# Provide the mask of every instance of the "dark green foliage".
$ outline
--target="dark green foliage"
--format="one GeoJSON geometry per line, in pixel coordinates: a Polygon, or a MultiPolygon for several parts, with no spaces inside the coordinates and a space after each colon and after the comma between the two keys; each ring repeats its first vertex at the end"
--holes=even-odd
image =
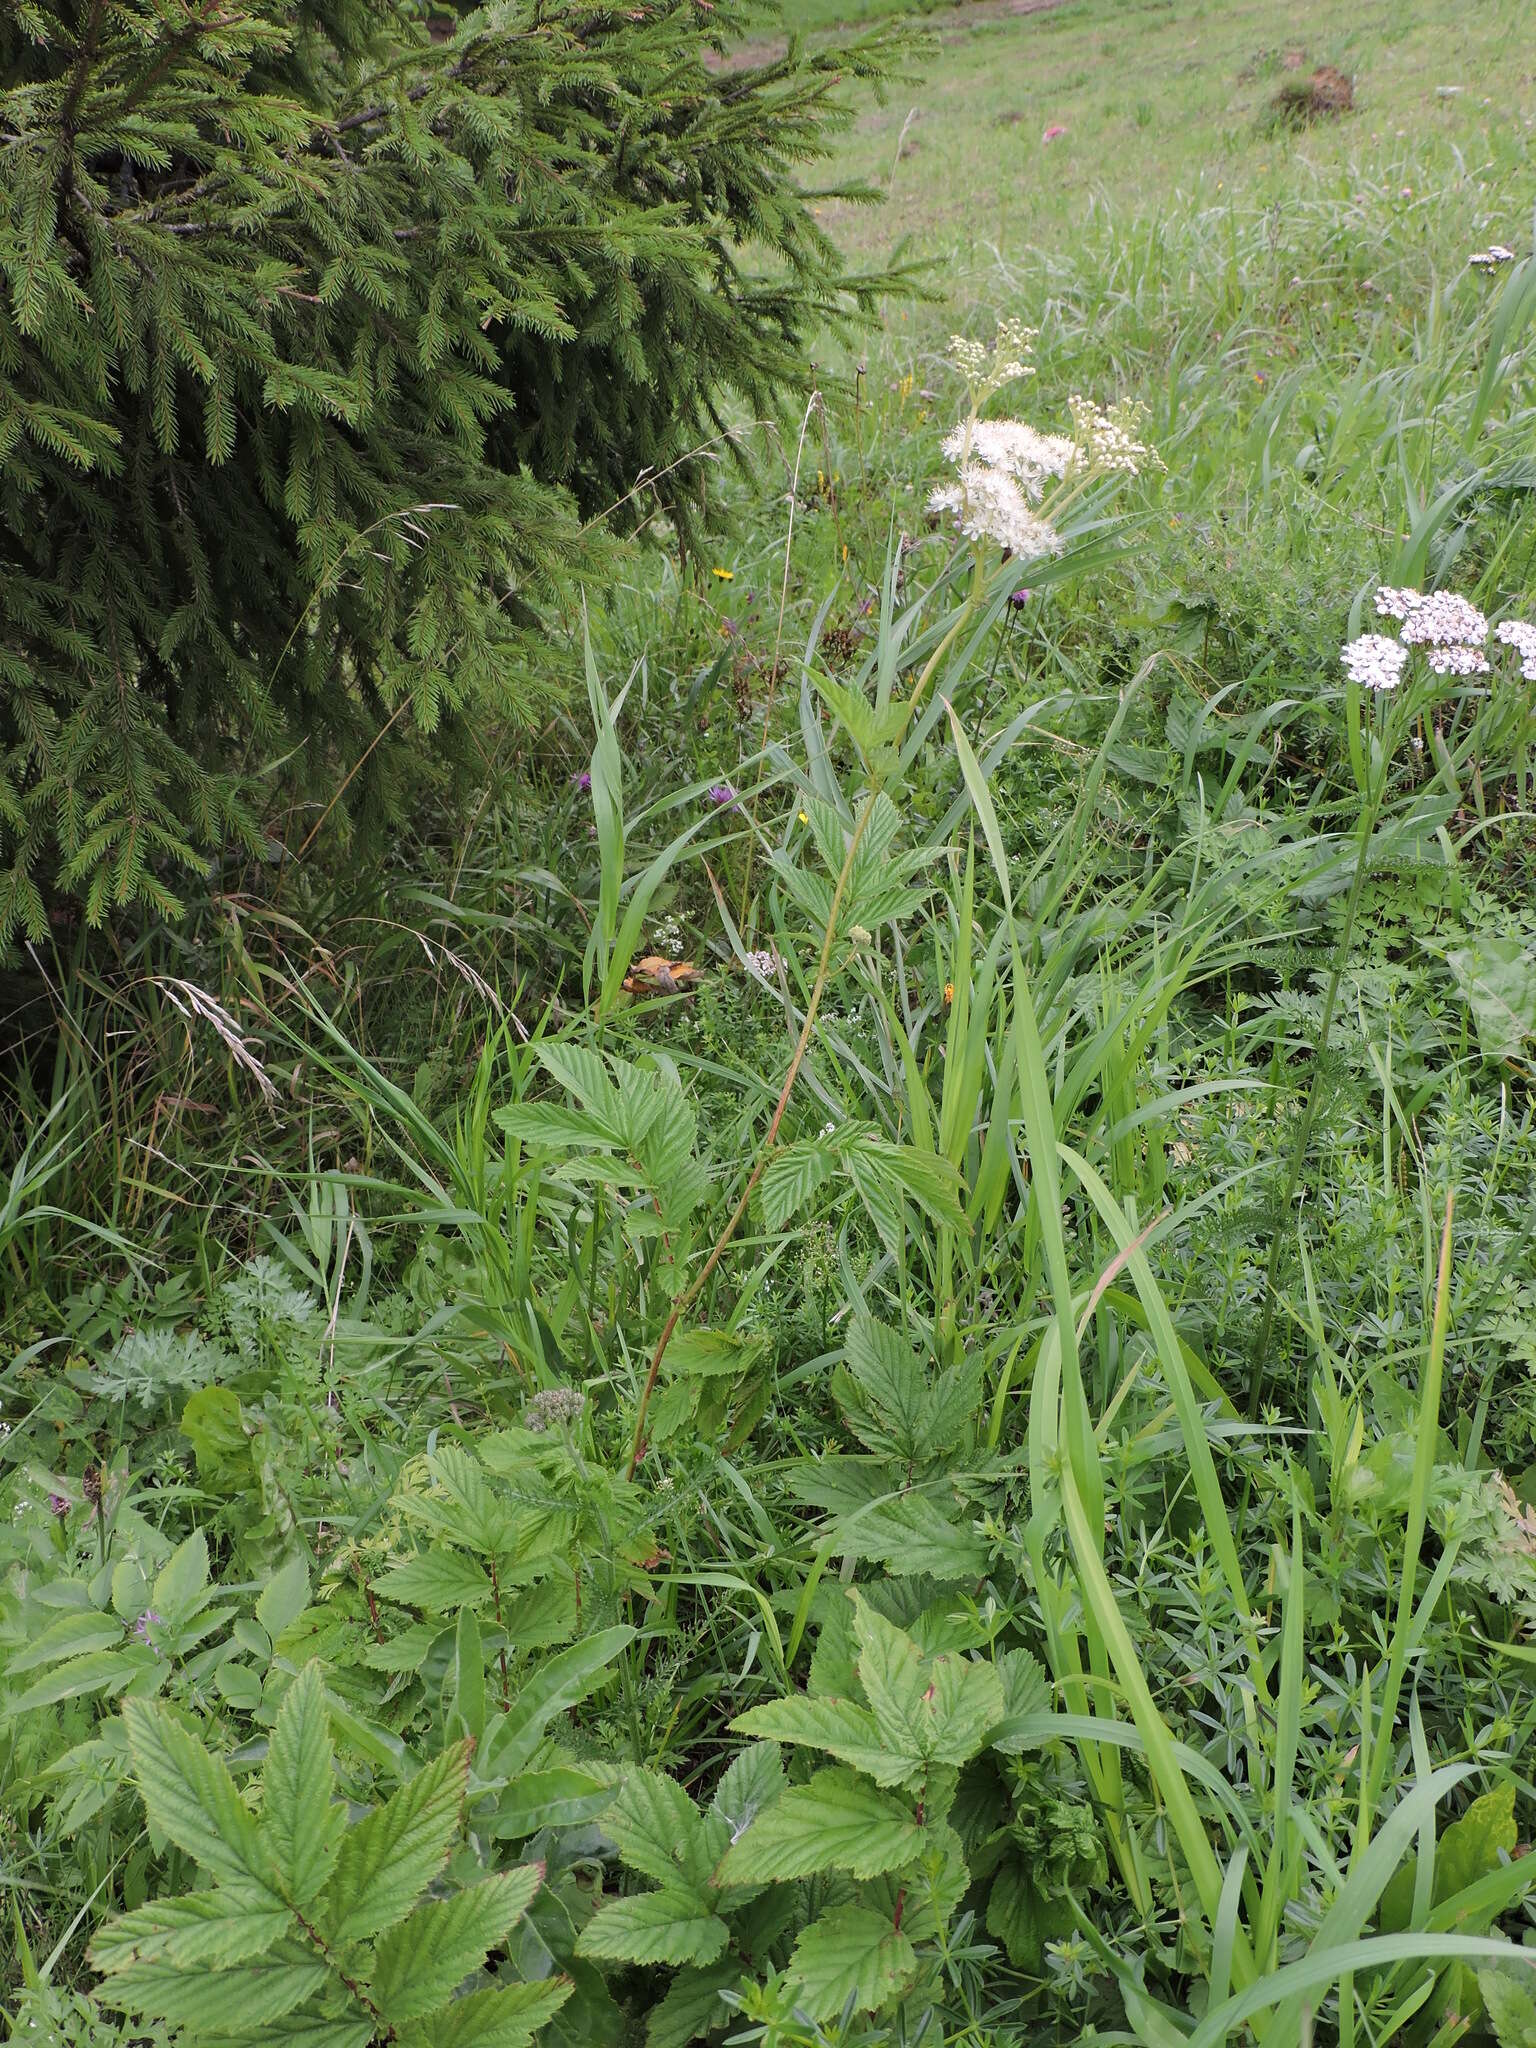
{"type": "Polygon", "coordinates": [[[261,845],[256,773],[282,759],[304,793],[333,797],[350,770],[349,801],[398,799],[396,749],[371,749],[385,725],[432,734],[440,758],[487,722],[527,715],[550,690],[550,662],[531,659],[539,601],[590,544],[579,525],[621,501],[692,529],[725,405],[764,410],[801,374],[809,329],[869,299],[869,282],[845,276],[794,178],[849,109],[842,79],[882,70],[878,45],[726,72],[719,58],[739,13],[675,0],[622,9],[557,0],[428,15],[414,0],[265,0],[228,12],[176,0],[44,0],[7,9],[0,30],[0,838],[0,935],[43,928],[46,885],[82,892],[90,919],[137,898],[173,911],[169,874],[221,844],[261,845]]]}

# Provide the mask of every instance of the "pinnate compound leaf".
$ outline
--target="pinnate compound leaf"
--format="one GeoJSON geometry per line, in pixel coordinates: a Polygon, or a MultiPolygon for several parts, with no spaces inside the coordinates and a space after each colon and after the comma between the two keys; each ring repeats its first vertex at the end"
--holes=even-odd
{"type": "Polygon", "coordinates": [[[181,1967],[223,1968],[259,1958],[287,1932],[295,1932],[290,1914],[281,1905],[256,1905],[244,1894],[213,1890],[148,1903],[105,1924],[94,1937],[88,1954],[93,1967],[104,1974],[124,1970],[131,1964],[165,1962],[181,1967]]]}
{"type": "Polygon", "coordinates": [[[423,1905],[377,1943],[372,1980],[372,1997],[393,2026],[427,2015],[446,2002],[459,1983],[483,1965],[487,1951],[501,1942],[531,1902],[542,1879],[542,1866],[527,1865],[485,1878],[448,1899],[423,1905]]]}
{"type": "Polygon", "coordinates": [[[915,1643],[854,1592],[855,1632],[859,1645],[858,1674],[886,1748],[930,1762],[960,1765],[976,1754],[1004,1714],[1004,1688],[992,1665],[945,1652],[924,1659],[915,1643]]]}
{"type": "Polygon", "coordinates": [[[811,1197],[829,1176],[833,1168],[835,1156],[829,1147],[820,1140],[802,1140],[784,1146],[773,1153],[760,1181],[759,1198],[766,1227],[773,1232],[780,1229],[790,1218],[803,1212],[811,1197]]]}
{"type": "Polygon", "coordinates": [[[249,2031],[242,2030],[238,2037],[238,2048],[370,2048],[376,2032],[372,2021],[333,2020],[287,2019],[277,2026],[249,2031]]]}
{"type": "Polygon", "coordinates": [[[263,1825],[286,1895],[297,1905],[308,1905],[321,1891],[334,1863],[345,1826],[345,1812],[333,1799],[333,1758],[326,1701],[318,1664],[310,1663],[290,1688],[276,1718],[263,1777],[263,1825]]]}
{"type": "Polygon", "coordinates": [[[732,1722],[734,1731],[792,1744],[822,1749],[883,1785],[896,1786],[922,1770],[922,1757],[909,1746],[898,1752],[882,1745],[882,1734],[872,1713],[848,1700],[792,1696],[752,1708],[732,1722]]]}
{"type": "Polygon", "coordinates": [[[136,1778],[151,1825],[218,1879],[277,1899],[278,1889],[270,1855],[223,1762],[212,1757],[165,1709],[145,1700],[129,1699],[122,1706],[136,1778]]]}
{"type": "Polygon", "coordinates": [[[708,1881],[716,1858],[709,1853],[703,1822],[686,1792],[673,1780],[651,1770],[637,1769],[629,1772],[602,1825],[624,1862],[631,1869],[664,1884],[678,1880],[696,1891],[708,1881]]]}
{"type": "Polygon", "coordinates": [[[721,1954],[728,1938],[728,1928],[695,1893],[665,1885],[658,1890],[622,1898],[600,1908],[583,1931],[577,1943],[576,1954],[594,1959],[676,1964],[710,1964],[721,1954]]]}
{"type": "Polygon", "coordinates": [[[525,2048],[535,2034],[567,2002],[573,1988],[569,1978],[559,1977],[532,1983],[515,1983],[502,1988],[474,1992],[453,2001],[445,2010],[411,2030],[411,2041],[430,2044],[430,2048],[525,2048]]]}
{"type": "Polygon", "coordinates": [[[721,1883],[746,1884],[805,1876],[827,1869],[844,1869],[859,1877],[870,1877],[905,1864],[919,1851],[923,1831],[906,1805],[846,1768],[834,1767],[817,1772],[806,1785],[790,1788],[759,1816],[723,1857],[718,1876],[721,1883]]]}
{"type": "Polygon", "coordinates": [[[779,1747],[771,1742],[757,1742],[740,1752],[722,1776],[711,1803],[710,1819],[723,1824],[731,1841],[738,1838],[755,1817],[782,1794],[785,1784],[779,1747]]]}
{"type": "Polygon", "coordinates": [[[818,2021],[840,2014],[851,1997],[856,2011],[873,2011],[899,1992],[916,1971],[917,1959],[910,1940],[883,1915],[860,1906],[842,1906],[822,1915],[799,1936],[788,1970],[801,1989],[798,2002],[818,2021]]]}
{"type": "Polygon", "coordinates": [[[334,1941],[358,1941],[381,1933],[401,1921],[445,1863],[458,1828],[467,1777],[470,1745],[462,1742],[434,1759],[385,1803],[346,1833],[321,1903],[321,1917],[334,1941]]]}

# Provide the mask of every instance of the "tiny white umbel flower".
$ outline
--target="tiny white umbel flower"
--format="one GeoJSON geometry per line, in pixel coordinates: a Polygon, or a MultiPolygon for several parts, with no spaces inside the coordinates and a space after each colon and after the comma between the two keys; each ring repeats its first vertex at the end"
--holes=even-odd
{"type": "Polygon", "coordinates": [[[1486,640],[1489,628],[1486,616],[1466,599],[1457,594],[1441,591],[1421,597],[1408,613],[1401,628],[1401,637],[1405,644],[1440,648],[1453,645],[1479,646],[1486,640]]]}
{"type": "Polygon", "coordinates": [[[1384,635],[1372,633],[1363,635],[1344,645],[1341,651],[1341,661],[1347,675],[1357,684],[1379,692],[1391,690],[1399,683],[1408,658],[1408,651],[1401,642],[1384,635]]]}

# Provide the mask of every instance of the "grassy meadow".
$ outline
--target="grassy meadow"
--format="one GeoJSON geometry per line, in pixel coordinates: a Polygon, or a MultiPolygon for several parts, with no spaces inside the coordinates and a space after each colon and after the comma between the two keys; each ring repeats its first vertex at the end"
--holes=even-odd
{"type": "Polygon", "coordinates": [[[314,2048],[763,2043],[769,2048],[1536,2047],[1536,1019],[1536,653],[1495,628],[1536,617],[1536,37],[1516,0],[1069,0],[1050,8],[791,0],[728,63],[871,25],[911,33],[900,82],[806,169],[829,237],[906,280],[862,331],[829,335],[792,415],[722,421],[706,559],[683,556],[658,522],[567,603],[549,649],[559,707],[540,731],[485,732],[483,785],[364,862],[329,809],[295,821],[308,858],[230,865],[177,923],[56,937],[5,1079],[0,1253],[0,2002],[14,2039],[84,2048],[239,2039],[314,2048]],[[1028,549],[929,506],[957,477],[942,442],[1012,416],[1076,443],[1035,478],[1028,549]],[[1484,621],[1448,666],[1381,610],[1377,588],[1463,597],[1484,621]],[[1325,64],[1353,81],[1352,111],[1288,121],[1274,97],[1325,64]],[[1350,676],[1340,648],[1375,632],[1394,687],[1350,676]]]}

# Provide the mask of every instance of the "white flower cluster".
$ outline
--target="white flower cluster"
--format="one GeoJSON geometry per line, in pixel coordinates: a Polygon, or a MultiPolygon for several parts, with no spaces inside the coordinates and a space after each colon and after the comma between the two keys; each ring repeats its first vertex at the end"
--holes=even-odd
{"type": "Polygon", "coordinates": [[[532,1397],[525,1406],[522,1419],[525,1428],[535,1433],[543,1433],[553,1427],[564,1427],[581,1415],[586,1398],[580,1390],[569,1387],[557,1387],[544,1390],[532,1397]]]}
{"type": "Polygon", "coordinates": [[[1079,451],[1068,436],[1041,433],[1022,420],[996,419],[960,424],[946,438],[942,446],[946,456],[959,467],[974,461],[1013,475],[1030,499],[1038,503],[1048,479],[1060,479],[1074,465],[1079,451]]]}
{"type": "Polygon", "coordinates": [[[1038,332],[1015,319],[1003,319],[998,322],[995,339],[991,346],[958,334],[951,336],[949,352],[952,361],[978,395],[988,395],[1002,384],[1017,378],[1035,374],[1029,359],[1038,332]]]}
{"type": "Polygon", "coordinates": [[[1155,451],[1141,437],[1146,408],[1135,401],[1122,401],[1106,410],[1081,394],[1073,394],[1068,401],[1074,427],[1074,438],[1082,460],[1095,469],[1139,475],[1143,468],[1163,466],[1155,451]]]}
{"type": "Polygon", "coordinates": [[[956,482],[936,488],[929,499],[930,510],[952,518],[959,531],[973,540],[992,540],[1010,554],[1029,561],[1061,552],[1063,543],[1051,525],[1033,510],[1022,486],[1012,473],[972,460],[962,467],[956,482]]]}
{"type": "Polygon", "coordinates": [[[1378,616],[1389,617],[1399,621],[1406,619],[1411,611],[1422,601],[1422,593],[1408,588],[1384,586],[1376,590],[1375,607],[1378,616]]]}
{"type": "Polygon", "coordinates": [[[780,963],[776,949],[747,950],[744,956],[746,963],[753,972],[765,978],[769,977],[775,973],[780,963]]]}
{"type": "Polygon", "coordinates": [[[674,959],[679,958],[683,950],[683,935],[676,917],[667,917],[657,927],[652,940],[654,953],[674,959]]]}
{"type": "Polygon", "coordinates": [[[1400,680],[1408,658],[1408,649],[1399,641],[1382,634],[1370,633],[1359,637],[1341,648],[1342,664],[1350,679],[1357,684],[1379,692],[1393,689],[1400,680]]]}
{"type": "Polygon", "coordinates": [[[1463,597],[1449,591],[1416,596],[1401,627],[1401,637],[1406,644],[1439,648],[1455,645],[1470,647],[1480,646],[1486,639],[1489,628],[1485,615],[1463,597]]]}
{"type": "Polygon", "coordinates": [[[1529,681],[1536,681],[1536,625],[1516,620],[1506,620],[1495,628],[1495,640],[1516,650],[1520,658],[1522,678],[1529,681]]]}
{"type": "Polygon", "coordinates": [[[1503,244],[1493,243],[1486,249],[1472,253],[1468,260],[1472,266],[1491,269],[1516,260],[1516,252],[1503,244]]]}
{"type": "Polygon", "coordinates": [[[1437,674],[1466,676],[1490,671],[1490,664],[1485,654],[1474,646],[1453,643],[1445,645],[1432,645],[1427,650],[1427,659],[1432,670],[1437,674]]]}

